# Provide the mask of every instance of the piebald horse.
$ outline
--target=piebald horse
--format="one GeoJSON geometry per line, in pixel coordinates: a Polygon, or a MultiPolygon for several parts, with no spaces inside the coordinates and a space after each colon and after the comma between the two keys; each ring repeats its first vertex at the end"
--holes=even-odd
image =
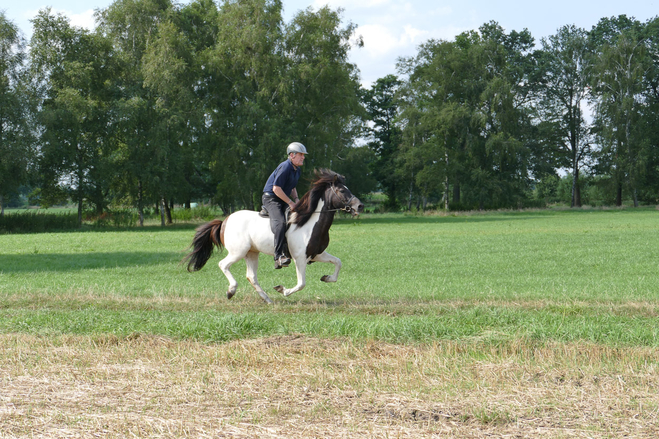
{"type": "MultiPolygon", "coordinates": [[[[289,289],[279,286],[273,288],[287,297],[305,287],[306,265],[315,262],[334,263],[334,274],[321,277],[322,282],[336,282],[341,268],[341,260],[325,251],[329,243],[329,231],[336,211],[342,210],[350,213],[354,216],[362,212],[364,207],[360,200],[346,187],[344,177],[332,171],[323,169],[315,171],[316,177],[309,190],[295,206],[289,217],[286,236],[290,254],[295,263],[297,275],[297,284],[289,289]]],[[[242,210],[229,215],[224,221],[214,220],[201,226],[197,229],[191,246],[192,250],[186,257],[188,271],[199,271],[211,257],[214,247],[227,249],[228,255],[217,264],[230,282],[226,297],[230,300],[236,293],[237,283],[230,271],[231,265],[244,258],[246,262],[246,277],[264,301],[274,303],[258,283],[257,273],[259,253],[274,255],[274,235],[271,230],[269,218],[262,218],[257,211],[242,210]]]]}

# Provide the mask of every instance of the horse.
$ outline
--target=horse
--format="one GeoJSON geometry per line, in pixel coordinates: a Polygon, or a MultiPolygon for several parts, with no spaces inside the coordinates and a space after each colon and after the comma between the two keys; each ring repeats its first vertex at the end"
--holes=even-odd
{"type": "MultiPolygon", "coordinates": [[[[345,177],[327,169],[315,170],[315,178],[312,182],[310,190],[298,201],[290,213],[286,235],[289,251],[296,267],[297,283],[293,288],[287,289],[280,285],[273,288],[286,297],[303,289],[306,284],[306,265],[315,262],[334,263],[334,274],[322,276],[320,280],[324,282],[336,282],[341,268],[341,260],[325,251],[329,244],[329,231],[337,211],[345,211],[355,216],[363,212],[364,204],[345,186],[345,177]]],[[[223,221],[216,219],[198,227],[190,247],[192,251],[183,259],[183,263],[187,262],[187,271],[198,271],[207,263],[216,247],[221,251],[223,247],[227,249],[228,255],[218,263],[219,267],[229,281],[227,298],[231,299],[236,293],[237,283],[230,271],[231,265],[244,258],[246,262],[246,277],[263,300],[269,304],[274,303],[258,283],[257,274],[259,253],[274,255],[274,235],[270,227],[270,220],[261,216],[256,211],[242,210],[231,214],[223,221]]]]}

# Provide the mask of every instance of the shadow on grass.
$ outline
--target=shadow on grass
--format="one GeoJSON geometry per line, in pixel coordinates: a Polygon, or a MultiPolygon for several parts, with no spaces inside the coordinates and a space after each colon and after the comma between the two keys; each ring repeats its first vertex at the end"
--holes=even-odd
{"type": "Polygon", "coordinates": [[[180,261],[184,255],[177,252],[114,252],[110,253],[98,252],[75,254],[43,253],[12,255],[0,255],[0,273],[24,273],[49,271],[58,272],[66,272],[97,269],[118,268],[167,264],[180,261]]]}
{"type": "Polygon", "coordinates": [[[159,233],[175,232],[189,230],[193,235],[195,229],[208,221],[201,221],[195,222],[178,223],[163,227],[159,225],[152,225],[128,227],[98,226],[91,226],[85,223],[81,228],[61,229],[52,229],[35,231],[15,230],[7,230],[0,227],[0,235],[34,235],[46,233],[75,233],[73,234],[84,233],[113,232],[125,232],[140,233],[144,232],[159,233]]]}

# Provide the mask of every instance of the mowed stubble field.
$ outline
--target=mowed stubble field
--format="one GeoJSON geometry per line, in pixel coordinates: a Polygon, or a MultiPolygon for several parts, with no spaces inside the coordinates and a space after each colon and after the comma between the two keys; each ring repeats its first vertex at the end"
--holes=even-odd
{"type": "Polygon", "coordinates": [[[659,434],[658,267],[659,255],[658,210],[647,208],[638,210],[535,211],[434,216],[387,215],[338,220],[332,227],[329,251],[343,260],[343,268],[337,284],[324,284],[317,279],[333,270],[330,264],[309,265],[307,288],[289,298],[283,298],[270,287],[295,283],[294,269],[274,271],[270,257],[262,257],[258,278],[276,303],[266,306],[244,278],[244,262],[233,267],[240,289],[230,302],[225,297],[227,281],[217,267],[217,253],[200,273],[188,273],[179,263],[194,234],[194,226],[40,234],[0,235],[0,437],[559,437],[655,437],[659,434]]]}

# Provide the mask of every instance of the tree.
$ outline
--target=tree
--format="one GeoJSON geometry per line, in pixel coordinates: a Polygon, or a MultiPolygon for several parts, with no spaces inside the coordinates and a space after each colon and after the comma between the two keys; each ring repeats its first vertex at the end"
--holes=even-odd
{"type": "MultiPolygon", "coordinates": [[[[314,13],[309,9],[299,12],[285,28],[283,51],[285,55],[281,100],[286,122],[283,126],[285,138],[299,140],[310,148],[308,171],[315,167],[331,167],[349,152],[359,131],[361,119],[364,114],[359,98],[359,72],[356,66],[348,61],[351,41],[357,27],[349,22],[342,27],[341,10],[336,11],[324,6],[314,13]]],[[[360,39],[357,44],[362,44],[360,39]]]]}
{"type": "Polygon", "coordinates": [[[400,130],[395,123],[399,111],[396,96],[397,91],[402,83],[395,75],[388,75],[382,78],[377,79],[370,89],[363,92],[363,103],[366,109],[369,121],[373,125],[367,129],[370,139],[367,146],[374,152],[376,159],[371,166],[371,171],[386,195],[385,208],[397,211],[399,204],[397,199],[401,184],[401,178],[396,173],[396,163],[400,138],[400,130]]]}
{"type": "Polygon", "coordinates": [[[205,147],[211,177],[216,183],[216,199],[226,212],[238,205],[254,208],[259,205],[263,184],[276,165],[285,157],[285,146],[292,141],[300,141],[309,147],[310,153],[304,172],[309,173],[313,167],[329,167],[346,156],[353,141],[356,116],[360,111],[357,95],[358,86],[355,67],[347,62],[349,39],[355,29],[352,25],[342,28],[339,14],[324,7],[316,13],[309,10],[300,12],[289,25],[284,25],[281,15],[281,1],[250,0],[241,2],[224,2],[217,18],[217,40],[203,53],[204,67],[199,85],[203,97],[205,121],[199,128],[200,140],[205,147]]]}
{"type": "Polygon", "coordinates": [[[371,149],[365,146],[359,147],[351,147],[346,150],[343,156],[339,156],[332,166],[333,170],[346,177],[346,185],[350,187],[351,191],[356,197],[361,198],[376,190],[378,183],[371,171],[375,165],[377,158],[371,149]]]}
{"type": "Polygon", "coordinates": [[[567,159],[572,175],[571,207],[581,206],[581,196],[579,184],[579,173],[583,162],[587,157],[590,150],[589,128],[584,118],[583,106],[586,102],[590,88],[588,71],[591,56],[586,31],[571,25],[559,28],[556,34],[542,40],[545,75],[542,82],[542,99],[539,106],[539,110],[543,123],[552,126],[552,135],[559,143],[559,148],[567,159]]]}
{"type": "Polygon", "coordinates": [[[659,123],[659,17],[656,17],[645,24],[643,33],[648,54],[651,58],[651,62],[648,62],[645,77],[645,89],[643,93],[645,104],[642,108],[643,114],[643,129],[645,145],[639,162],[642,166],[643,177],[638,189],[639,197],[643,202],[655,204],[659,203],[659,147],[659,133],[655,128],[659,123]]]}
{"type": "MultiPolygon", "coordinates": [[[[641,166],[640,156],[643,150],[645,136],[643,118],[643,110],[646,105],[644,96],[645,86],[645,76],[650,67],[644,39],[640,31],[640,23],[628,22],[622,15],[618,21],[628,25],[617,37],[608,35],[600,49],[594,68],[593,82],[595,90],[596,115],[599,135],[602,145],[602,155],[610,164],[616,187],[616,205],[622,205],[623,180],[629,186],[635,208],[638,204],[638,189],[641,166]]],[[[601,26],[608,30],[610,21],[604,21],[601,26]]],[[[593,31],[595,36],[602,34],[596,27],[593,31]]]]}
{"type": "Polygon", "coordinates": [[[144,84],[144,73],[145,55],[158,37],[159,24],[166,20],[167,16],[172,13],[172,3],[168,0],[117,0],[106,9],[97,13],[98,29],[99,34],[110,40],[123,65],[119,86],[122,95],[116,102],[116,123],[113,128],[121,179],[118,191],[128,192],[137,205],[140,225],[144,225],[144,208],[147,201],[162,202],[168,181],[167,168],[169,156],[166,142],[162,142],[162,121],[156,107],[158,97],[144,84]]]}
{"type": "Polygon", "coordinates": [[[18,28],[6,18],[4,13],[0,10],[0,216],[4,215],[4,205],[3,200],[15,191],[27,180],[29,163],[32,153],[32,133],[30,105],[31,92],[28,87],[23,66],[26,57],[25,42],[19,32],[18,28]]]}
{"type": "Polygon", "coordinates": [[[534,91],[529,79],[533,69],[533,40],[528,31],[506,33],[495,23],[487,23],[480,28],[480,32],[466,32],[456,37],[455,42],[430,41],[419,47],[418,57],[402,60],[398,69],[409,76],[409,81],[403,88],[401,122],[403,126],[402,160],[401,167],[414,170],[416,187],[425,197],[443,192],[444,206],[448,206],[450,185],[453,189],[453,203],[465,203],[478,208],[518,205],[524,198],[529,186],[529,163],[532,127],[528,104],[534,91]]]}
{"type": "Polygon", "coordinates": [[[218,29],[221,23],[218,6],[211,0],[198,0],[192,2],[178,11],[172,19],[179,33],[176,37],[176,51],[172,52],[181,68],[176,69],[180,72],[175,76],[180,96],[176,97],[173,108],[181,123],[177,127],[180,137],[180,174],[177,180],[175,197],[189,209],[192,199],[210,199],[216,195],[217,183],[210,173],[210,160],[217,145],[208,133],[209,129],[207,122],[214,109],[206,105],[208,96],[208,86],[216,81],[205,73],[209,71],[208,55],[218,39],[218,29]]]}
{"type": "Polygon", "coordinates": [[[209,53],[210,75],[214,76],[214,83],[210,85],[211,97],[206,110],[211,119],[213,175],[218,183],[216,196],[225,210],[241,205],[253,209],[260,206],[263,185],[268,175],[285,154],[284,146],[282,111],[279,96],[283,79],[283,61],[281,48],[283,44],[281,2],[277,0],[251,0],[242,2],[226,2],[222,5],[218,19],[218,39],[209,53]]]}
{"type": "Polygon", "coordinates": [[[189,199],[189,179],[186,171],[190,172],[192,156],[191,150],[192,138],[192,126],[189,122],[194,108],[194,76],[190,69],[194,67],[192,48],[187,38],[172,21],[168,20],[158,24],[158,33],[153,43],[148,47],[144,57],[143,69],[144,73],[144,85],[155,95],[156,133],[158,139],[161,168],[158,188],[162,225],[173,223],[168,201],[175,197],[189,199]]]}
{"type": "Polygon", "coordinates": [[[82,29],[70,27],[67,18],[60,14],[54,15],[48,9],[40,11],[34,22],[34,31],[31,42],[31,64],[35,77],[45,85],[44,98],[39,116],[42,129],[41,138],[40,173],[43,185],[42,192],[44,204],[48,204],[48,194],[55,194],[62,189],[70,193],[78,203],[78,223],[82,223],[82,214],[84,199],[92,202],[100,214],[104,208],[112,174],[107,138],[109,122],[108,105],[113,95],[112,79],[116,74],[112,57],[112,48],[108,40],[82,29]]]}
{"type": "Polygon", "coordinates": [[[508,34],[494,21],[480,27],[484,48],[483,57],[486,74],[485,89],[481,97],[482,101],[481,111],[485,116],[485,138],[478,162],[478,168],[473,174],[479,181],[482,175],[489,175],[489,192],[485,198],[479,184],[478,204],[480,209],[488,202],[498,206],[517,207],[522,205],[530,189],[530,147],[533,143],[530,138],[532,130],[529,104],[533,101],[535,94],[535,86],[531,79],[535,65],[534,40],[527,29],[520,32],[512,31],[508,34]]]}

